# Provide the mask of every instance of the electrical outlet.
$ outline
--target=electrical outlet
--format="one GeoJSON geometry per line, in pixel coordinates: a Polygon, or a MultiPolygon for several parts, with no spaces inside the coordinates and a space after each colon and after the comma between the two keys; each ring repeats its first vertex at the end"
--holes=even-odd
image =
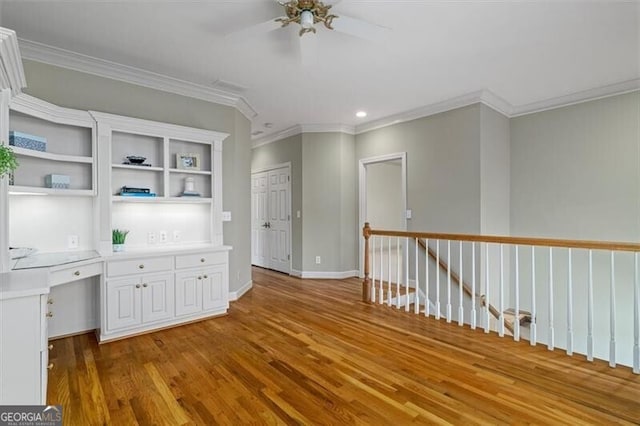
{"type": "Polygon", "coordinates": [[[301,211],[299,210],[297,210],[296,215],[298,219],[301,218],[301,211]]]}
{"type": "Polygon", "coordinates": [[[316,256],[315,259],[315,263],[317,264],[321,264],[321,258],[320,256],[316,256]]]}
{"type": "Polygon", "coordinates": [[[173,241],[176,242],[180,241],[182,237],[181,232],[180,230],[174,230],[173,233],[173,241]]]}
{"type": "Polygon", "coordinates": [[[168,236],[167,231],[163,230],[161,231],[159,231],[159,242],[162,243],[167,243],[168,239],[168,236]]]}
{"type": "Polygon", "coordinates": [[[148,235],[148,239],[147,237],[148,244],[155,244],[157,243],[157,239],[156,234],[155,232],[149,232],[148,235]]]}
{"type": "Polygon", "coordinates": [[[73,249],[78,248],[79,242],[79,237],[76,235],[69,235],[68,238],[68,243],[67,245],[69,249],[73,249]]]}
{"type": "Polygon", "coordinates": [[[222,214],[222,221],[227,222],[231,221],[232,220],[231,211],[223,211],[222,214]]]}

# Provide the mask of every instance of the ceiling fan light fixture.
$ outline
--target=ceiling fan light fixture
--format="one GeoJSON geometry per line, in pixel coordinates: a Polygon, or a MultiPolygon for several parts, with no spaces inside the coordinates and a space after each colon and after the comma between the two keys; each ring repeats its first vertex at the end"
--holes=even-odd
{"type": "Polygon", "coordinates": [[[304,29],[308,29],[312,27],[314,23],[314,16],[312,12],[308,10],[304,10],[300,15],[300,24],[304,29]]]}

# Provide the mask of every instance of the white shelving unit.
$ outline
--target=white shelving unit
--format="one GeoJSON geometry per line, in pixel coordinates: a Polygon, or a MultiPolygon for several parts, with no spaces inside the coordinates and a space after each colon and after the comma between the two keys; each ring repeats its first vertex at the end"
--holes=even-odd
{"type": "Polygon", "coordinates": [[[222,142],[228,135],[223,133],[90,111],[97,124],[99,157],[109,161],[100,161],[98,177],[100,190],[99,199],[100,210],[103,214],[100,224],[100,250],[103,255],[111,255],[111,232],[113,228],[124,228],[130,230],[131,246],[138,249],[148,245],[147,234],[164,230],[170,235],[186,236],[184,240],[168,242],[177,246],[193,244],[210,244],[214,246],[222,245],[222,181],[221,166],[222,142]],[[178,168],[177,154],[186,154],[199,158],[198,170],[178,168]],[[120,191],[123,186],[149,189],[156,197],[141,197],[121,196],[120,191]],[[186,178],[192,178],[201,197],[182,196],[186,178]],[[145,157],[145,165],[124,164],[128,156],[145,157]]]}
{"type": "Polygon", "coordinates": [[[28,95],[22,94],[12,99],[10,106],[9,130],[45,137],[47,140],[46,151],[39,151],[17,147],[12,148],[17,157],[20,166],[14,174],[13,183],[9,189],[10,193],[28,193],[54,195],[96,196],[96,154],[95,122],[88,112],[59,107],[28,95]],[[69,189],[59,189],[47,188],[45,184],[45,176],[51,174],[69,175],[71,180],[69,189]]]}

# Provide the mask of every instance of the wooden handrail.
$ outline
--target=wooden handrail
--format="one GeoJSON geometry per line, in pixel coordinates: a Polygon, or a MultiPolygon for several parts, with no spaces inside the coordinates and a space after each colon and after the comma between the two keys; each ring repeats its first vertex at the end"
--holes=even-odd
{"type": "Polygon", "coordinates": [[[364,278],[362,286],[362,301],[368,303],[372,303],[371,296],[371,283],[369,277],[370,272],[369,259],[369,241],[371,228],[369,223],[367,221],[363,229],[363,236],[365,240],[365,244],[364,251],[365,255],[364,260],[364,278]]]}
{"type": "MultiPolygon", "coordinates": [[[[447,263],[443,259],[439,259],[433,249],[429,248],[422,239],[417,238],[417,240],[420,247],[427,252],[429,256],[435,261],[437,260],[441,269],[446,270],[449,268],[447,263]]],[[[464,292],[469,296],[473,296],[472,288],[466,283],[460,280],[458,274],[451,270],[450,273],[452,280],[460,286],[462,286],[464,292]]],[[[492,305],[487,303],[485,295],[476,294],[475,296],[479,298],[481,302],[481,306],[487,306],[490,312],[494,317],[496,319],[500,320],[500,312],[492,305]]],[[[503,318],[505,327],[509,332],[513,333],[514,331],[513,326],[505,319],[503,318]]]]}
{"type": "Polygon", "coordinates": [[[418,232],[398,231],[376,230],[369,228],[368,235],[389,236],[398,237],[447,240],[456,241],[479,242],[505,244],[555,247],[618,251],[640,252],[640,243],[624,242],[594,241],[584,240],[573,240],[523,237],[493,236],[465,234],[432,233],[418,232]]]}

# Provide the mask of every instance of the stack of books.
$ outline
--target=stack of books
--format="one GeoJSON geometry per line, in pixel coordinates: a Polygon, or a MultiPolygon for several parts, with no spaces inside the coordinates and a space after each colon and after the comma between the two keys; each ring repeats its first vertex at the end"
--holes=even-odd
{"type": "Polygon", "coordinates": [[[120,196],[137,197],[155,197],[156,193],[151,192],[149,188],[140,188],[123,186],[120,191],[120,196]]]}
{"type": "Polygon", "coordinates": [[[182,196],[187,197],[200,197],[201,195],[201,194],[195,191],[182,191],[184,192],[180,195],[182,196]]]}

